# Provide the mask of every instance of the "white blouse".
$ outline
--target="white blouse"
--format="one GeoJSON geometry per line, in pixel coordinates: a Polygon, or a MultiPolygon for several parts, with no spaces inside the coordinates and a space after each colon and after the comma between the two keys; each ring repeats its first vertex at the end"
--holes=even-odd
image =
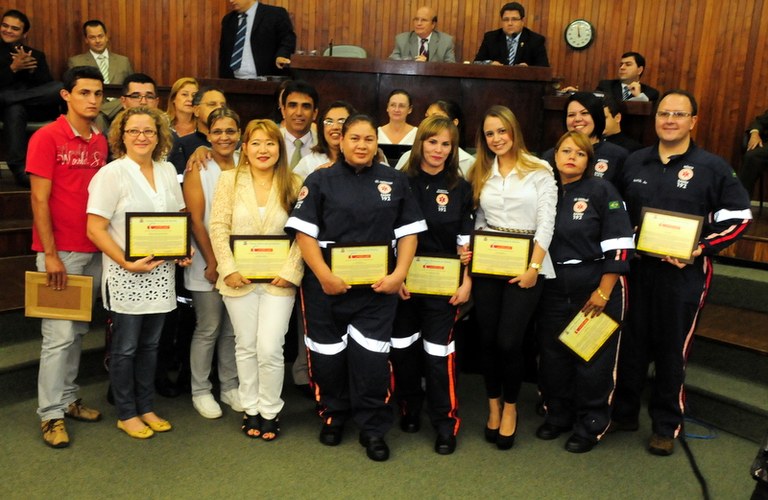
{"type": "Polygon", "coordinates": [[[299,176],[303,180],[320,166],[329,162],[330,162],[330,158],[324,153],[320,153],[312,152],[301,159],[292,172],[299,176]]]}
{"type": "MultiPolygon", "coordinates": [[[[196,242],[193,236],[192,241],[192,245],[194,252],[191,265],[184,269],[184,279],[185,287],[191,291],[200,291],[205,292],[215,290],[215,286],[207,280],[204,276],[206,265],[205,259],[196,242]]],[[[217,181],[221,173],[221,169],[214,159],[209,159],[206,164],[206,168],[199,170],[200,180],[203,196],[205,203],[203,222],[207,231],[209,228],[209,222],[212,202],[217,181]]]]}
{"type": "MultiPolygon", "coordinates": [[[[140,171],[139,165],[126,156],[108,164],[97,172],[89,186],[87,213],[97,215],[109,220],[108,232],[117,245],[124,250],[126,245],[125,236],[126,212],[177,212],[186,208],[174,165],[166,161],[153,163],[155,191],[140,171]]],[[[102,290],[104,305],[108,310],[125,314],[140,314],[163,313],[176,309],[174,263],[169,261],[146,273],[136,273],[125,270],[105,254],[103,254],[102,290]]]]}
{"type": "MultiPolygon", "coordinates": [[[[493,230],[489,226],[511,229],[534,231],[534,240],[546,251],[553,237],[557,197],[557,187],[551,168],[547,162],[528,154],[527,158],[547,168],[535,170],[520,178],[515,167],[505,178],[499,173],[498,158],[494,159],[491,175],[485,183],[481,192],[479,204],[475,219],[475,229],[493,230]]],[[[540,274],[548,278],[555,278],[555,273],[548,251],[545,256],[540,274]]]]}
{"type": "Polygon", "coordinates": [[[415,140],[417,129],[416,127],[406,134],[400,142],[395,143],[383,132],[382,127],[378,127],[377,134],[378,140],[378,144],[391,144],[412,145],[415,140]]]}

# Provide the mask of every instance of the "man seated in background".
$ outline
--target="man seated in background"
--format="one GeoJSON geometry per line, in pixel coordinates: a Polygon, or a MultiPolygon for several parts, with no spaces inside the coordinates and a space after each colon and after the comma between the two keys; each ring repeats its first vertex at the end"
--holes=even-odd
{"type": "Polygon", "coordinates": [[[762,114],[756,117],[749,126],[747,131],[748,135],[747,149],[745,153],[739,174],[739,178],[751,198],[755,185],[760,177],[768,168],[768,149],[764,144],[763,139],[768,133],[768,110],[762,114]]]}
{"type": "Polygon", "coordinates": [[[600,81],[596,90],[600,91],[610,96],[617,101],[657,101],[659,97],[659,92],[654,88],[640,82],[640,78],[645,73],[646,62],[644,57],[640,54],[636,52],[626,52],[621,57],[618,73],[618,79],[600,81]]]}
{"type": "Polygon", "coordinates": [[[23,44],[23,40],[31,26],[28,17],[18,10],[12,9],[3,13],[0,27],[0,109],[3,125],[3,137],[6,150],[6,161],[18,186],[29,187],[29,180],[25,171],[27,147],[26,127],[29,120],[41,121],[52,120],[59,114],[59,106],[62,102],[59,92],[62,87],[61,83],[53,80],[44,53],[23,44]]]}
{"type": "MultiPolygon", "coordinates": [[[[122,84],[126,77],[135,73],[128,57],[111,52],[108,48],[109,40],[106,27],[101,20],[92,19],[87,21],[83,25],[83,32],[85,43],[88,48],[87,52],[69,57],[67,65],[70,69],[77,66],[90,66],[98,68],[104,78],[104,84],[122,84]]],[[[97,121],[98,126],[102,126],[111,122],[119,111],[123,109],[120,100],[108,98],[104,100],[101,109],[101,115],[97,121]]]]}
{"type": "Polygon", "coordinates": [[[493,65],[549,66],[545,43],[545,37],[532,31],[524,26],[525,10],[519,2],[512,2],[504,5],[500,11],[501,28],[496,30],[485,33],[482,43],[474,59],[477,62],[491,61],[493,65]]]}
{"type": "Polygon", "coordinates": [[[395,47],[389,58],[397,60],[412,60],[422,62],[428,61],[439,62],[456,62],[453,37],[435,30],[437,19],[436,12],[431,7],[423,6],[417,9],[412,21],[413,30],[409,32],[404,32],[397,35],[395,41],[395,47]]]}

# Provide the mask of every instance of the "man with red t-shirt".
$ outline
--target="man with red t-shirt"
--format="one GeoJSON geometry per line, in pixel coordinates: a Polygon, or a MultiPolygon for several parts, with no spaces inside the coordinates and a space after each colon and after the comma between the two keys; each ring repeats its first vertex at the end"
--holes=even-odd
{"type": "MultiPolygon", "coordinates": [[[[31,182],[31,201],[34,221],[32,249],[37,252],[37,269],[47,274],[47,286],[60,291],[67,287],[67,274],[93,275],[94,297],[98,295],[101,271],[101,255],[86,235],[86,211],[89,183],[95,174],[105,163],[107,156],[107,140],[93,124],[103,100],[103,77],[97,68],[80,66],[65,72],[61,97],[68,103],[68,113],[35,133],[30,139],[26,167],[31,182]]],[[[77,396],[78,387],[75,383],[79,366],[82,337],[88,330],[88,323],[63,320],[42,319],[42,344],[38,383],[39,412],[44,442],[55,449],[68,446],[69,438],[64,425],[64,416],[91,423],[101,419],[101,414],[96,410],[85,407],[77,396]]]]}

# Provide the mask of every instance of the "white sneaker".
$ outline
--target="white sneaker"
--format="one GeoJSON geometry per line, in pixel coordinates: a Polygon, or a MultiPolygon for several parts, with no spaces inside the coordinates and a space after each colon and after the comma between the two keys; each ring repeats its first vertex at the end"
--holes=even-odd
{"type": "Polygon", "coordinates": [[[239,396],[238,389],[233,389],[228,391],[221,391],[220,396],[221,402],[228,405],[236,412],[243,412],[244,410],[241,404],[239,396]]]}
{"type": "Polygon", "coordinates": [[[193,396],[192,399],[193,406],[198,413],[205,418],[212,419],[220,418],[223,414],[221,408],[211,394],[200,395],[202,396],[193,396]]]}

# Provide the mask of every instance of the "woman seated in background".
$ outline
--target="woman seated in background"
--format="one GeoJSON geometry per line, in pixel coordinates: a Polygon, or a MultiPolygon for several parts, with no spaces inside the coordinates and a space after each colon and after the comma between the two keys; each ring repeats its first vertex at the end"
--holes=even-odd
{"type": "Polygon", "coordinates": [[[191,77],[184,77],[177,80],[173,85],[168,98],[167,115],[170,121],[172,131],[179,137],[193,133],[196,129],[196,122],[193,113],[193,99],[199,87],[197,80],[191,77]]]}
{"type": "Polygon", "coordinates": [[[185,172],[183,191],[187,209],[191,217],[192,244],[195,250],[191,265],[185,269],[184,280],[185,286],[192,294],[196,319],[196,326],[191,340],[190,353],[191,387],[193,407],[204,417],[211,419],[221,417],[223,412],[211,393],[212,385],[209,379],[214,352],[217,352],[217,373],[220,386],[220,400],[239,413],[243,411],[239,401],[234,332],[221,295],[215,288],[218,277],[216,260],[209,235],[210,212],[215,188],[221,173],[235,168],[240,132],[240,120],[237,114],[229,108],[219,108],[210,113],[208,120],[208,139],[211,144],[212,159],[208,161],[205,169],[194,168],[185,172]]]}
{"type": "Polygon", "coordinates": [[[411,145],[414,140],[417,128],[407,123],[407,119],[413,110],[410,96],[407,91],[400,89],[395,89],[388,96],[386,111],[390,122],[378,128],[378,144],[398,144],[411,145]]]}
{"type": "Polygon", "coordinates": [[[303,274],[303,262],[295,241],[291,246],[289,255],[278,274],[270,283],[253,283],[240,273],[230,246],[230,235],[285,236],[284,227],[301,185],[301,180],[289,171],[283,135],[272,120],[252,120],[243,134],[241,155],[236,168],[221,173],[214,197],[210,223],[210,237],[218,268],[217,286],[234,327],[240,403],[245,411],[241,428],[247,437],[272,441],[278,437],[280,430],[278,417],[284,403],[281,397],[284,375],[283,347],[296,292],[303,274]]]}
{"type": "MultiPolygon", "coordinates": [[[[489,405],[489,415],[485,431],[486,440],[495,443],[499,449],[505,450],[514,446],[518,414],[516,405],[523,377],[523,343],[528,324],[534,313],[543,289],[543,282],[539,275],[548,278],[554,277],[554,270],[547,252],[553,232],[557,194],[555,179],[548,164],[530,154],[525,146],[520,125],[513,113],[505,106],[493,106],[486,112],[477,133],[477,161],[468,174],[473,187],[473,199],[476,209],[475,229],[531,236],[534,242],[527,270],[510,280],[475,276],[473,280],[473,296],[480,335],[485,386],[489,405]]],[[[471,252],[464,255],[471,258],[471,252]]]]}
{"type": "MultiPolygon", "coordinates": [[[[411,296],[407,283],[402,286],[392,336],[391,359],[395,381],[395,396],[400,406],[401,428],[404,432],[417,432],[420,427],[420,414],[425,395],[422,386],[422,376],[426,381],[426,395],[430,420],[437,434],[434,449],[439,454],[451,454],[455,450],[456,438],[460,423],[456,390],[456,374],[454,330],[458,307],[470,300],[471,280],[465,268],[463,282],[451,296],[411,296]]],[[[410,185],[427,223],[428,230],[418,234],[418,254],[439,254],[456,257],[464,245],[468,243],[474,226],[471,186],[462,178],[458,165],[458,130],[451,120],[441,115],[424,119],[419,127],[410,159],[403,170],[408,176],[410,185]]]]}
{"type": "MultiPolygon", "coordinates": [[[[462,115],[460,107],[454,101],[446,100],[437,100],[430,104],[425,114],[425,118],[429,118],[435,116],[442,116],[450,119],[458,129],[459,133],[459,145],[457,143],[459,168],[461,174],[465,179],[470,169],[476,158],[460,147],[462,132],[462,125],[461,121],[462,115]]],[[[403,169],[412,152],[408,151],[401,156],[395,167],[399,170],[403,169]]]]}
{"type": "Polygon", "coordinates": [[[543,295],[536,315],[540,349],[539,383],[546,408],[546,420],[535,433],[540,439],[551,440],[574,427],[574,431],[565,444],[565,450],[575,453],[588,452],[598,443],[610,424],[610,402],[614,389],[620,331],[614,333],[587,364],[557,338],[579,311],[591,316],[605,314],[621,324],[627,304],[625,280],[620,276],[629,272],[629,261],[634,248],[632,227],[622,199],[611,183],[590,176],[589,165],[594,155],[590,139],[581,132],[571,131],[562,136],[555,148],[555,161],[559,174],[559,197],[554,234],[549,251],[555,266],[556,278],[545,281],[543,295]]]}
{"type": "Polygon", "coordinates": [[[341,140],[341,133],[344,123],[349,116],[357,112],[352,105],[344,101],[334,101],[325,108],[318,121],[318,126],[322,128],[322,134],[318,134],[318,142],[310,154],[302,158],[292,171],[303,179],[316,169],[328,167],[339,159],[339,147],[341,140]]]}
{"type": "MultiPolygon", "coordinates": [[[[567,131],[578,131],[588,136],[593,146],[594,154],[590,161],[589,167],[593,176],[613,182],[616,178],[630,152],[620,146],[604,140],[602,136],[605,128],[605,115],[603,99],[589,92],[576,92],[568,98],[566,107],[565,126],[567,131]]],[[[554,154],[554,149],[549,149],[541,157],[554,167],[555,163],[554,154]]]]}
{"type": "MultiPolygon", "coordinates": [[[[121,112],[111,126],[109,138],[112,152],[117,159],[104,167],[95,175],[89,187],[87,232],[89,237],[103,253],[103,303],[112,313],[112,334],[110,369],[110,381],[118,418],[117,427],[132,437],[142,439],[152,437],[154,433],[172,430],[171,424],[154,413],[154,384],[158,344],[166,313],[176,308],[174,262],[157,259],[150,255],[135,261],[125,259],[126,212],[178,212],[186,208],[173,165],[163,160],[171,146],[171,132],[166,118],[159,110],[139,106],[121,112]]],[[[182,266],[189,265],[191,259],[186,258],[178,262],[182,266]]]]}

